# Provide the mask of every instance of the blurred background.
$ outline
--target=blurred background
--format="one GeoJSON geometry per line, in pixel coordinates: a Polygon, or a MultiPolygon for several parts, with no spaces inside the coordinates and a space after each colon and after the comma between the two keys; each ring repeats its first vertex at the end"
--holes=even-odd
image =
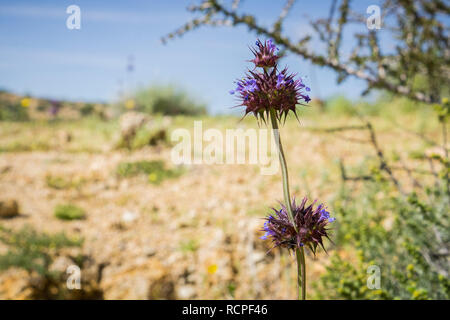
{"type": "Polygon", "coordinates": [[[257,39],[273,39],[280,49],[280,64],[300,76],[311,89],[312,102],[297,109],[300,121],[289,117],[281,130],[294,196],[325,201],[336,220],[326,252],[308,256],[308,296],[315,299],[448,299],[450,293],[449,266],[449,178],[448,135],[450,55],[448,40],[450,4],[446,1],[292,1],[132,1],[111,3],[106,1],[0,1],[0,299],[293,299],[297,296],[295,258],[261,240],[263,219],[282,198],[281,174],[263,176],[256,165],[173,165],[171,133],[180,127],[193,132],[194,121],[202,121],[203,129],[259,128],[252,117],[241,119],[243,111],[230,91],[251,66],[252,55],[249,49],[257,39]],[[380,285],[368,286],[371,265],[379,269],[380,285]]]}

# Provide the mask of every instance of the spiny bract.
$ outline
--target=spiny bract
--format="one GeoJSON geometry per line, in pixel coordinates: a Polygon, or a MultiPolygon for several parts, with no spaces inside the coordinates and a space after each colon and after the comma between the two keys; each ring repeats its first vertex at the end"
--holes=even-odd
{"type": "Polygon", "coordinates": [[[323,203],[314,208],[316,201],[306,207],[307,198],[305,197],[299,206],[296,205],[295,198],[292,202],[292,210],[294,218],[295,227],[291,222],[288,215],[286,207],[282,204],[280,210],[273,208],[274,213],[269,215],[265,220],[263,230],[266,233],[260,238],[264,240],[271,239],[275,247],[282,247],[294,250],[299,247],[306,246],[315,254],[316,250],[319,245],[325,250],[323,243],[323,237],[329,238],[327,225],[336,220],[330,216],[323,203]]]}

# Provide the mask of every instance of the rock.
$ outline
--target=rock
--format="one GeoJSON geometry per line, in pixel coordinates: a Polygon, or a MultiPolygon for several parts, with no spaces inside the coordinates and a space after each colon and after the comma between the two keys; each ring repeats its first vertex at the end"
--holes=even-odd
{"type": "Polygon", "coordinates": [[[190,285],[183,285],[185,286],[180,286],[177,290],[177,296],[181,299],[192,299],[196,297],[196,289],[194,286],[190,285]]]}
{"type": "Polygon", "coordinates": [[[121,141],[126,147],[130,147],[133,140],[138,130],[146,124],[149,120],[149,117],[145,114],[137,112],[132,111],[124,113],[119,119],[121,134],[121,141]]]}
{"type": "Polygon", "coordinates": [[[26,271],[18,269],[12,269],[4,271],[0,274],[0,296],[2,300],[24,300],[32,298],[32,291],[29,286],[28,275],[26,271]]]}
{"type": "Polygon", "coordinates": [[[162,122],[162,126],[166,128],[170,126],[172,123],[173,122],[171,117],[169,116],[163,116],[162,122]]]}
{"type": "Polygon", "coordinates": [[[133,222],[138,219],[139,215],[138,213],[130,211],[126,211],[122,214],[121,221],[122,223],[128,224],[133,222]]]}
{"type": "Polygon", "coordinates": [[[0,174],[6,173],[10,171],[12,168],[12,166],[7,165],[5,166],[0,168],[0,174]]]}
{"type": "Polygon", "coordinates": [[[438,157],[445,158],[445,153],[442,147],[433,147],[426,149],[424,153],[426,156],[431,158],[434,157],[438,157]]]}
{"type": "Polygon", "coordinates": [[[72,135],[70,132],[63,130],[62,130],[57,133],[57,141],[59,145],[63,145],[72,141],[72,135]]]}
{"type": "Polygon", "coordinates": [[[19,215],[19,209],[18,202],[15,200],[2,200],[4,201],[0,201],[0,218],[11,218],[16,216],[19,215]]]}
{"type": "Polygon", "coordinates": [[[70,266],[74,265],[74,262],[72,260],[65,256],[60,256],[56,258],[50,266],[49,269],[49,271],[63,274],[66,273],[69,267],[70,266]]]}
{"type": "Polygon", "coordinates": [[[157,251],[153,248],[147,247],[149,248],[144,248],[143,252],[146,257],[154,257],[152,256],[156,255],[157,251]]]}
{"type": "Polygon", "coordinates": [[[166,129],[158,129],[150,138],[148,144],[152,146],[156,146],[157,145],[161,142],[165,142],[167,139],[167,134],[166,129]]]}
{"type": "Polygon", "coordinates": [[[168,275],[163,277],[151,282],[150,285],[147,298],[153,300],[166,299],[171,300],[176,299],[175,288],[175,284],[168,275]]]}
{"type": "Polygon", "coordinates": [[[170,276],[166,267],[157,259],[149,259],[139,265],[130,266],[123,269],[111,266],[105,268],[103,280],[101,282],[101,287],[103,290],[105,299],[176,299],[175,288],[175,284],[173,280],[170,276]]]}
{"type": "Polygon", "coordinates": [[[121,116],[119,120],[120,124],[120,129],[122,134],[125,135],[143,126],[149,119],[147,115],[143,113],[135,112],[126,112],[121,116]]]}
{"type": "Polygon", "coordinates": [[[2,272],[0,275],[0,299],[15,300],[20,299],[35,300],[62,299],[66,300],[71,299],[103,299],[103,293],[99,287],[103,265],[95,263],[93,260],[84,261],[79,272],[80,288],[70,288],[68,285],[68,277],[71,275],[77,276],[72,272],[68,273],[68,268],[75,265],[73,260],[67,256],[57,256],[49,267],[50,275],[41,275],[35,272],[31,273],[16,268],[2,272]]]}

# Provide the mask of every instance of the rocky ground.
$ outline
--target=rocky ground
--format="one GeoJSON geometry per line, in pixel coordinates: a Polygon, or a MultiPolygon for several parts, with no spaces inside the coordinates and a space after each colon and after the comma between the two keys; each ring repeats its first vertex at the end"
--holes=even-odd
{"type": "MultiPolygon", "coordinates": [[[[73,138],[58,140],[58,145],[42,150],[11,150],[0,154],[0,202],[13,207],[12,200],[18,203],[17,213],[0,219],[0,225],[16,230],[25,225],[30,225],[37,230],[50,233],[62,231],[69,235],[82,237],[85,243],[78,249],[88,262],[81,267],[82,283],[81,292],[72,292],[69,297],[116,299],[214,299],[218,298],[233,299],[291,299],[296,297],[295,264],[293,257],[278,250],[268,251],[270,244],[259,239],[261,235],[262,218],[282,197],[280,174],[269,176],[260,175],[257,165],[192,165],[185,167],[182,176],[164,180],[159,184],[150,184],[147,176],[119,177],[116,170],[119,163],[141,160],[163,160],[170,168],[170,146],[162,145],[132,151],[115,148],[114,136],[94,128],[87,142],[88,148],[74,147],[81,140],[86,141],[86,134],[80,134],[76,126],[65,129],[35,125],[35,137],[27,136],[28,127],[18,124],[3,127],[0,131],[0,145],[9,144],[18,135],[25,135],[29,141],[42,135],[53,137],[68,134],[73,138]],[[61,203],[73,203],[87,211],[85,220],[64,221],[56,219],[53,213],[54,207],[61,203]],[[73,182],[59,189],[49,186],[49,177],[60,177],[73,182]]],[[[298,197],[308,196],[330,202],[340,186],[340,175],[337,160],[342,157],[347,165],[358,164],[373,152],[370,145],[352,143],[332,134],[318,133],[308,129],[324,125],[318,119],[305,119],[300,126],[291,120],[282,131],[290,170],[292,191],[298,197]]],[[[0,299],[26,299],[31,297],[30,275],[16,268],[0,272],[0,299]]],[[[408,143],[409,136],[381,122],[380,145],[388,145],[394,151],[397,144],[408,143]]],[[[327,255],[321,251],[316,257],[308,256],[308,286],[319,277],[327,261],[327,255]]],[[[64,272],[73,262],[60,253],[51,267],[64,272]]],[[[224,124],[218,119],[207,120],[208,126],[237,126],[238,120],[233,118],[224,124]]],[[[183,125],[192,127],[194,118],[172,123],[172,128],[183,125]]],[[[336,125],[347,124],[346,120],[336,121],[336,125]]],[[[327,243],[327,247],[333,250],[333,244],[327,243]]],[[[245,127],[248,122],[238,124],[245,127]]]]}

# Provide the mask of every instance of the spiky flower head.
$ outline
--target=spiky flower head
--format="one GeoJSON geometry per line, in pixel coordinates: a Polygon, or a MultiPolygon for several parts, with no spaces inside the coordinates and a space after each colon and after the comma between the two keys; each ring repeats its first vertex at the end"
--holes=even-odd
{"type": "Polygon", "coordinates": [[[255,57],[254,59],[249,61],[254,63],[256,67],[271,68],[275,66],[279,56],[276,55],[276,51],[278,51],[278,49],[271,38],[263,43],[259,40],[256,41],[256,48],[250,48],[255,57]]]}
{"type": "Polygon", "coordinates": [[[260,238],[264,240],[271,239],[274,247],[282,247],[294,250],[300,247],[306,246],[315,254],[316,250],[319,245],[325,250],[323,243],[323,238],[329,238],[328,231],[328,225],[336,219],[332,218],[324,205],[320,204],[315,208],[316,201],[307,206],[307,199],[306,196],[298,207],[294,199],[292,203],[292,209],[295,226],[290,221],[286,207],[282,204],[280,209],[273,209],[274,213],[269,215],[265,220],[263,230],[266,233],[260,238]]]}
{"type": "Polygon", "coordinates": [[[278,57],[275,53],[276,47],[270,39],[263,44],[258,40],[257,42],[258,50],[251,49],[255,55],[255,59],[251,60],[258,67],[262,68],[262,70],[248,70],[245,77],[235,82],[237,86],[230,94],[236,94],[241,106],[245,107],[245,115],[252,113],[256,118],[265,120],[269,115],[270,110],[275,110],[278,120],[286,118],[290,110],[296,115],[296,106],[310,101],[310,97],[306,92],[310,92],[310,88],[305,85],[300,77],[296,78],[296,75],[291,73],[285,68],[279,71],[277,64],[278,57]]]}

